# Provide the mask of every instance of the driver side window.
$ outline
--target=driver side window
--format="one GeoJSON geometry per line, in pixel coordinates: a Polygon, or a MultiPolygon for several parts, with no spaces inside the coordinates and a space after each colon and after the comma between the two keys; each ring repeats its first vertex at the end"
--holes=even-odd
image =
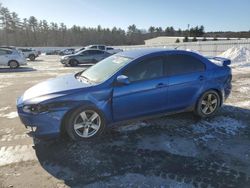
{"type": "Polygon", "coordinates": [[[163,77],[163,59],[160,57],[156,57],[158,58],[152,58],[139,62],[134,65],[131,66],[126,70],[122,73],[128,77],[130,82],[140,81],[144,80],[148,80],[161,77],[162,75],[163,77]]]}
{"type": "Polygon", "coordinates": [[[85,56],[89,55],[89,51],[83,51],[81,54],[81,56],[85,56]]]}

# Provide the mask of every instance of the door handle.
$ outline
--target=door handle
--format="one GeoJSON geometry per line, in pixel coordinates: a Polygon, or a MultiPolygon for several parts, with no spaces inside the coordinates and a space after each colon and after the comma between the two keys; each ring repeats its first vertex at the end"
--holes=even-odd
{"type": "Polygon", "coordinates": [[[200,77],[199,75],[199,80],[201,81],[205,80],[205,77],[201,75],[200,77]]]}
{"type": "Polygon", "coordinates": [[[156,88],[160,88],[168,86],[167,85],[163,83],[158,83],[156,86],[156,88]]]}

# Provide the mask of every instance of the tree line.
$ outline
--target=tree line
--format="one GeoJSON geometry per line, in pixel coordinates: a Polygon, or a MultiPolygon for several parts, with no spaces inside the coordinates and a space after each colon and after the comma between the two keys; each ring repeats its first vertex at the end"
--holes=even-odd
{"type": "MultiPolygon", "coordinates": [[[[190,29],[183,30],[179,29],[177,30],[172,27],[168,27],[164,28],[151,26],[148,30],[138,29],[135,24],[128,26],[127,30],[115,27],[111,28],[102,28],[99,24],[96,28],[90,27],[83,27],[75,25],[69,28],[63,23],[57,23],[53,22],[49,23],[45,20],[39,20],[33,16],[27,18],[21,19],[16,12],[11,12],[8,8],[3,6],[0,3],[0,45],[29,46],[85,46],[91,44],[121,45],[135,45],[144,44],[144,40],[155,37],[162,36],[177,36],[194,37],[207,36],[204,26],[191,27],[190,29]]],[[[246,32],[248,37],[250,36],[250,32],[246,32]]],[[[223,33],[219,33],[221,37],[223,33]]],[[[213,33],[208,34],[213,36],[213,33]]]]}

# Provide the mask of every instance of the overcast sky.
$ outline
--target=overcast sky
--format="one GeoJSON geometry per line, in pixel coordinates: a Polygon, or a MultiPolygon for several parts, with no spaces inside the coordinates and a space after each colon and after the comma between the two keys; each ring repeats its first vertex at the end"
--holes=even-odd
{"type": "Polygon", "coordinates": [[[248,31],[250,30],[250,0],[0,0],[4,7],[8,7],[10,11],[14,11],[18,13],[19,17],[23,18],[27,18],[32,15],[40,19],[44,19],[50,22],[64,23],[68,26],[77,25],[89,27],[95,27],[99,25],[110,28],[114,26],[126,29],[128,25],[134,24],[141,29],[146,29],[150,26],[160,26],[164,28],[168,26],[174,26],[175,29],[186,29],[188,24],[192,26],[200,25],[204,25],[206,31],[224,31],[226,30],[239,31],[243,30],[248,31]]]}

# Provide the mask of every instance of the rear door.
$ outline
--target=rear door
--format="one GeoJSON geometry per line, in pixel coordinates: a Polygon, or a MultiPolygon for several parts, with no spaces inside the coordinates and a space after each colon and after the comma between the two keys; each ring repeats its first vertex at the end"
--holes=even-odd
{"type": "Polygon", "coordinates": [[[0,65],[6,65],[7,66],[10,59],[9,57],[12,52],[11,50],[5,49],[0,49],[0,65]]]}
{"type": "Polygon", "coordinates": [[[93,50],[91,51],[92,59],[93,63],[98,62],[104,58],[104,51],[97,50],[93,50]]]}
{"type": "Polygon", "coordinates": [[[82,52],[80,52],[82,53],[78,55],[77,59],[79,62],[80,63],[91,63],[92,59],[92,56],[90,52],[92,51],[90,50],[86,50],[82,52]]]}
{"type": "Polygon", "coordinates": [[[115,121],[122,120],[132,118],[145,115],[148,115],[165,110],[167,106],[167,79],[164,75],[163,70],[163,57],[157,57],[144,60],[128,67],[122,74],[128,76],[130,83],[127,85],[122,85],[114,86],[113,95],[113,116],[115,121]]]}
{"type": "Polygon", "coordinates": [[[189,106],[196,103],[196,101],[200,94],[202,90],[205,79],[206,79],[205,74],[205,64],[199,59],[193,56],[185,54],[176,54],[172,55],[166,55],[165,58],[164,68],[169,78],[168,83],[168,110],[180,110],[189,106]]]}

